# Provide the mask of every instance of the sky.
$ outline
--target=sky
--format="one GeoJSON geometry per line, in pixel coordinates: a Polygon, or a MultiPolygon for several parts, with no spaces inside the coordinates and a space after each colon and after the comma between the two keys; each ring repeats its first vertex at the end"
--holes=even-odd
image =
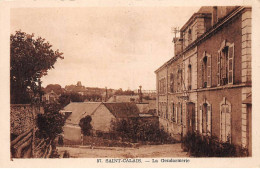
{"type": "Polygon", "coordinates": [[[145,7],[78,7],[74,8],[70,7],[54,8],[17,8],[11,9],[11,33],[14,34],[16,30],[20,30],[29,34],[34,33],[36,37],[40,36],[50,42],[53,46],[54,50],[58,49],[63,52],[64,59],[56,62],[53,69],[48,71],[48,75],[42,78],[44,88],[47,84],[60,84],[63,88],[66,85],[76,84],[79,80],[85,87],[118,88],[136,90],[141,84],[144,90],[156,90],[156,74],[153,72],[174,55],[173,45],[172,40],[174,35],[171,31],[172,26],[181,28],[188,20],[194,12],[198,11],[199,7],[145,7]]]}

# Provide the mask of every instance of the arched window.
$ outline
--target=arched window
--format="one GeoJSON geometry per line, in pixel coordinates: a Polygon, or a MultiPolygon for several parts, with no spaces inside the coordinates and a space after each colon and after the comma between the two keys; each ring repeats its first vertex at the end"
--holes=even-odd
{"type": "Polygon", "coordinates": [[[200,133],[202,133],[204,135],[211,135],[211,114],[212,108],[211,110],[211,106],[205,99],[205,102],[201,105],[200,106],[200,111],[198,121],[199,125],[198,125],[200,133]]]}
{"type": "Polygon", "coordinates": [[[221,141],[226,142],[230,142],[231,144],[231,103],[227,101],[225,97],[224,97],[222,102],[220,104],[220,137],[221,141]]]}

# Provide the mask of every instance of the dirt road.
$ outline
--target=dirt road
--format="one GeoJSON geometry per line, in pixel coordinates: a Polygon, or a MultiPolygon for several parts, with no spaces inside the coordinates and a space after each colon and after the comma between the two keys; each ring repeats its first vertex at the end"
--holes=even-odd
{"type": "Polygon", "coordinates": [[[133,148],[113,147],[94,147],[93,149],[89,147],[84,146],[72,147],[57,147],[59,154],[63,154],[65,150],[69,152],[70,156],[70,157],[75,158],[150,158],[171,157],[188,157],[187,153],[182,151],[181,146],[181,144],[169,144],[165,145],[147,145],[141,146],[137,148],[133,148]]]}

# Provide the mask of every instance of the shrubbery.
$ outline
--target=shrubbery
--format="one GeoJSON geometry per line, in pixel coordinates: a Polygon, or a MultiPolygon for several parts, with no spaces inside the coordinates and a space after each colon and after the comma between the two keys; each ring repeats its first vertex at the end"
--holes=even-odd
{"type": "Polygon", "coordinates": [[[217,137],[213,136],[202,136],[201,134],[197,133],[187,133],[187,134],[183,139],[182,146],[184,150],[185,151],[189,152],[191,156],[198,157],[241,157],[248,156],[248,150],[239,146],[236,146],[227,142],[223,142],[219,141],[217,137]]]}
{"type": "Polygon", "coordinates": [[[174,143],[177,141],[174,139],[167,133],[162,129],[159,129],[158,125],[154,123],[148,122],[143,122],[137,118],[128,118],[130,119],[112,122],[112,133],[117,136],[115,137],[119,137],[123,140],[121,141],[126,141],[134,143],[140,142],[146,144],[157,144],[174,143]]]}

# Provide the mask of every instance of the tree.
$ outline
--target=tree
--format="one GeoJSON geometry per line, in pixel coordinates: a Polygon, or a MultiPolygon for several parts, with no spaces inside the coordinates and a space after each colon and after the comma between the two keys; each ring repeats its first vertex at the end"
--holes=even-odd
{"type": "Polygon", "coordinates": [[[92,127],[91,123],[92,119],[91,116],[87,115],[87,116],[81,119],[79,123],[80,128],[81,126],[81,131],[84,136],[88,135],[88,137],[91,133],[92,127]]]}
{"type": "Polygon", "coordinates": [[[47,93],[48,93],[52,91],[59,95],[60,94],[62,94],[63,90],[61,86],[58,84],[49,84],[49,86],[48,84],[44,90],[46,94],[47,93]]]}
{"type": "Polygon", "coordinates": [[[61,108],[60,104],[54,103],[50,104],[46,104],[44,107],[44,114],[38,114],[37,121],[37,125],[39,129],[39,135],[43,136],[41,137],[47,139],[48,137],[51,141],[52,140],[58,135],[62,133],[63,131],[62,127],[64,126],[65,122],[65,117],[61,114],[59,112],[61,108]]]}
{"type": "Polygon", "coordinates": [[[128,90],[123,91],[121,87],[120,89],[116,90],[115,95],[134,95],[135,94],[134,91],[128,90]]]}
{"type": "Polygon", "coordinates": [[[28,34],[24,32],[20,31],[16,31],[15,35],[11,34],[10,39],[10,53],[11,57],[10,70],[11,95],[11,103],[31,103],[30,92],[35,95],[40,93],[40,85],[41,83],[40,78],[45,75],[47,75],[47,71],[54,68],[54,65],[58,58],[63,59],[62,53],[57,50],[55,51],[51,49],[52,45],[48,42],[46,42],[44,38],[39,37],[34,39],[34,34],[28,34]]]}

